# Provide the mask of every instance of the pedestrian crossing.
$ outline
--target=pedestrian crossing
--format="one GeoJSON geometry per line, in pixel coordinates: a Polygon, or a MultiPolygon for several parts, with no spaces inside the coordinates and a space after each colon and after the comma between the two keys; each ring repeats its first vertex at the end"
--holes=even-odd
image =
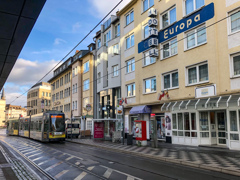
{"type": "Polygon", "coordinates": [[[56,179],[72,179],[76,180],[93,179],[115,179],[117,176],[124,177],[120,179],[133,180],[140,180],[140,179],[129,174],[119,171],[113,169],[109,167],[100,165],[100,163],[90,159],[85,159],[82,157],[75,156],[71,154],[62,152],[56,149],[50,148],[52,147],[47,147],[43,144],[39,142],[24,139],[22,140],[12,138],[8,143],[12,146],[18,151],[30,160],[35,164],[40,167],[49,174],[56,179]]]}

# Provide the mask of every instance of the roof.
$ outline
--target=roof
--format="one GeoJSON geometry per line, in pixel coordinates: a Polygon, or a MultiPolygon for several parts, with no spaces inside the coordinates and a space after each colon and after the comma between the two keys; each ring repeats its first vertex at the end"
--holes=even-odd
{"type": "Polygon", "coordinates": [[[131,0],[128,4],[119,11],[117,12],[117,16],[121,16],[123,14],[127,11],[130,9],[128,8],[132,8],[132,6],[139,0],[131,0]]]}
{"type": "Polygon", "coordinates": [[[29,1],[23,0],[1,0],[0,3],[0,45],[1,43],[0,50],[0,90],[1,90],[7,79],[21,51],[35,23],[46,1],[46,0],[29,1]]]}

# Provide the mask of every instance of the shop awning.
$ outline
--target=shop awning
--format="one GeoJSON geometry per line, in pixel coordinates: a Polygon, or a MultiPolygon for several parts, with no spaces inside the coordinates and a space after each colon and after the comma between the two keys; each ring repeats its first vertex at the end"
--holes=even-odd
{"type": "Polygon", "coordinates": [[[130,110],[130,114],[144,114],[142,113],[150,114],[151,112],[151,106],[144,105],[142,106],[138,106],[134,107],[130,110]]]}

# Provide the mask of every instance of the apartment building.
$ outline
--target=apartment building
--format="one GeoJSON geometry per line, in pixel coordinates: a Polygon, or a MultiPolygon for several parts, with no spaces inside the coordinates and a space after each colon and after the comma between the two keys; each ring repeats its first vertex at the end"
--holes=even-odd
{"type": "Polygon", "coordinates": [[[132,133],[134,125],[134,120],[143,120],[147,121],[147,138],[150,138],[151,119],[157,121],[157,133],[158,139],[166,138],[166,142],[171,142],[175,144],[197,145],[215,145],[225,147],[232,149],[240,149],[240,110],[239,106],[240,102],[240,96],[239,92],[240,88],[240,38],[240,0],[235,0],[231,1],[227,0],[220,1],[214,0],[133,0],[117,13],[120,18],[120,27],[121,67],[127,67],[121,70],[121,89],[122,97],[125,98],[125,125],[127,133],[132,133]]]}
{"type": "Polygon", "coordinates": [[[73,61],[71,65],[72,67],[72,114],[74,119],[82,121],[81,122],[81,129],[90,129],[92,133],[92,129],[93,109],[94,111],[93,102],[93,79],[94,63],[95,45],[96,44],[92,43],[88,46],[88,50],[83,50],[77,51],[73,57],[73,61]],[[87,106],[92,109],[90,110],[85,107],[87,106]]]}
{"type": "Polygon", "coordinates": [[[33,86],[32,87],[30,91],[28,91],[27,98],[27,115],[30,115],[30,111],[32,115],[40,113],[44,111],[52,109],[51,108],[51,86],[49,83],[43,82],[39,82],[41,83],[38,83],[33,86]]]}
{"type": "Polygon", "coordinates": [[[96,83],[97,88],[96,101],[96,105],[97,113],[95,118],[99,123],[100,121],[104,122],[105,129],[109,129],[105,133],[105,139],[110,136],[110,131],[116,131],[116,127],[120,127],[116,124],[121,122],[116,120],[120,118],[116,114],[116,106],[118,105],[118,101],[121,97],[121,75],[120,70],[121,66],[120,49],[120,24],[119,19],[116,15],[111,15],[111,17],[104,22],[101,26],[101,30],[97,32],[94,38],[96,45],[97,50],[96,51],[96,83]]]}
{"type": "Polygon", "coordinates": [[[25,108],[23,108],[20,106],[7,104],[5,109],[5,113],[6,121],[10,119],[17,119],[21,116],[23,116],[23,117],[27,116],[27,109],[25,108]]]}
{"type": "Polygon", "coordinates": [[[6,126],[5,125],[5,113],[6,99],[4,89],[3,87],[0,101],[0,127],[6,126]]]}
{"type": "Polygon", "coordinates": [[[72,83],[72,65],[73,59],[74,58],[70,57],[62,64],[55,70],[54,69],[53,77],[49,80],[48,81],[51,85],[51,90],[52,98],[51,109],[54,110],[61,111],[65,113],[65,118],[71,119],[70,118],[72,117],[71,110],[71,103],[72,89],[71,91],[72,83]]]}

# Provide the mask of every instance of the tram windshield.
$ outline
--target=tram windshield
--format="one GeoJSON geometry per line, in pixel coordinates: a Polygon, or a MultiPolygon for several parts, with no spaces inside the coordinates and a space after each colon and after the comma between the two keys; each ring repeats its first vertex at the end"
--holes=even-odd
{"type": "Polygon", "coordinates": [[[66,131],[65,130],[65,121],[63,115],[51,115],[51,131],[60,132],[66,131]]]}

